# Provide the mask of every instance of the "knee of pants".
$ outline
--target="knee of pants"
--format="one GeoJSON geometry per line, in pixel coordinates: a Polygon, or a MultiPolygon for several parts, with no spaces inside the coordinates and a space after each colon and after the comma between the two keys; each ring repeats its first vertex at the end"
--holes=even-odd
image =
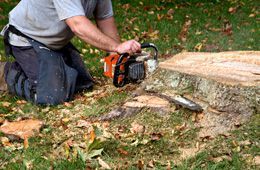
{"type": "Polygon", "coordinates": [[[58,74],[54,76],[42,77],[42,79],[38,84],[36,90],[37,97],[36,98],[36,102],[37,104],[50,105],[55,105],[60,104],[64,102],[69,101],[72,99],[75,92],[76,80],[77,74],[78,74],[76,70],[67,66],[65,66],[64,70],[61,71],[63,75],[64,76],[57,76],[60,74],[58,74]],[[44,83],[43,84],[44,80],[48,80],[49,83],[44,83]]]}
{"type": "Polygon", "coordinates": [[[26,100],[34,102],[34,89],[33,87],[28,80],[28,79],[23,72],[16,63],[11,63],[5,74],[6,84],[7,82],[8,89],[10,93],[26,99],[26,100]]]}

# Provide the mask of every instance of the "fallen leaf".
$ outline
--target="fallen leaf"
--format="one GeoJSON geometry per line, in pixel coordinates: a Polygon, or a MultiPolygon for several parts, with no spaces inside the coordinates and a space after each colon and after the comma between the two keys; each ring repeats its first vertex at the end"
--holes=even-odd
{"type": "Polygon", "coordinates": [[[11,146],[12,145],[7,137],[1,137],[0,139],[2,144],[4,147],[9,146],[11,146]]]}
{"type": "Polygon", "coordinates": [[[199,151],[198,148],[181,148],[179,149],[181,153],[180,158],[185,159],[187,159],[196,155],[198,152],[199,151]]]}
{"type": "Polygon", "coordinates": [[[257,14],[253,13],[249,15],[249,18],[253,18],[257,16],[255,15],[257,14]]]}
{"type": "Polygon", "coordinates": [[[224,155],[219,157],[213,158],[212,157],[212,162],[213,160],[216,164],[217,163],[221,162],[225,160],[232,161],[232,158],[230,156],[224,155]]]}
{"type": "Polygon", "coordinates": [[[237,8],[235,7],[230,7],[228,10],[229,13],[234,14],[237,10],[237,8]]]}
{"type": "Polygon", "coordinates": [[[4,107],[9,107],[11,104],[12,103],[6,102],[1,102],[1,105],[4,107]]]}
{"type": "Polygon", "coordinates": [[[201,51],[201,50],[203,46],[203,44],[202,43],[198,43],[194,48],[196,51],[201,51]]]}
{"type": "Polygon", "coordinates": [[[154,11],[149,11],[148,14],[153,15],[154,13],[154,11]]]}
{"type": "Polygon", "coordinates": [[[64,106],[68,107],[72,107],[73,105],[72,104],[68,102],[64,102],[64,106]]]}
{"type": "Polygon", "coordinates": [[[15,102],[18,104],[26,104],[28,102],[24,100],[19,100],[15,102]]]}
{"type": "Polygon", "coordinates": [[[24,147],[26,150],[29,146],[28,138],[26,136],[24,139],[24,147]]]}
{"type": "Polygon", "coordinates": [[[0,131],[7,135],[13,135],[18,137],[22,139],[29,138],[36,134],[35,133],[35,132],[39,132],[40,128],[43,126],[43,122],[39,120],[31,119],[27,119],[29,120],[24,120],[20,121],[12,122],[5,121],[3,125],[0,127],[0,131]]]}
{"type": "Polygon", "coordinates": [[[162,20],[162,19],[164,16],[164,14],[157,14],[157,17],[158,21],[162,20]]]}
{"type": "Polygon", "coordinates": [[[63,118],[62,121],[63,123],[67,123],[71,120],[68,118],[63,118]]]}
{"type": "Polygon", "coordinates": [[[150,136],[152,141],[156,141],[160,140],[163,136],[161,133],[152,133],[150,136]]]}
{"type": "Polygon", "coordinates": [[[253,159],[253,161],[254,165],[255,165],[259,166],[260,164],[260,156],[255,156],[253,159]]]}
{"type": "Polygon", "coordinates": [[[228,20],[225,20],[224,22],[222,31],[225,35],[230,36],[233,34],[232,25],[228,20]]]}
{"type": "Polygon", "coordinates": [[[181,131],[185,129],[186,127],[186,123],[185,122],[181,125],[177,125],[175,128],[176,130],[181,131]]]}
{"type": "Polygon", "coordinates": [[[238,142],[238,144],[244,146],[248,146],[252,144],[253,143],[249,140],[244,140],[246,141],[242,141],[238,142]]]}
{"type": "Polygon", "coordinates": [[[167,15],[171,15],[174,14],[174,10],[172,8],[167,11],[167,15]]]}
{"type": "Polygon", "coordinates": [[[90,143],[93,143],[95,139],[96,135],[95,136],[95,131],[93,129],[90,133],[90,143]]]}
{"type": "Polygon", "coordinates": [[[191,20],[190,19],[186,19],[186,20],[183,26],[182,25],[181,33],[180,31],[179,37],[182,42],[186,42],[189,28],[190,28],[191,24],[191,20]]]}
{"type": "Polygon", "coordinates": [[[111,169],[109,165],[99,157],[97,158],[98,160],[99,166],[100,164],[102,168],[105,169],[111,169]]]}
{"type": "Polygon", "coordinates": [[[140,170],[144,169],[144,161],[143,160],[139,160],[137,164],[137,168],[140,170]]]}
{"type": "Polygon", "coordinates": [[[118,151],[118,152],[123,155],[127,156],[129,153],[121,148],[120,148],[116,150],[118,151]]]}
{"type": "Polygon", "coordinates": [[[126,127],[124,126],[118,126],[118,132],[122,133],[126,131],[126,127]]]}
{"type": "Polygon", "coordinates": [[[196,116],[196,122],[200,122],[204,117],[206,115],[202,112],[203,113],[197,113],[196,116]]]}
{"type": "Polygon", "coordinates": [[[83,120],[79,120],[76,125],[77,127],[81,127],[82,129],[82,127],[87,128],[91,127],[91,123],[87,121],[83,120]]]}
{"type": "Polygon", "coordinates": [[[137,123],[133,122],[131,125],[132,127],[130,129],[131,132],[134,133],[144,133],[145,131],[145,126],[141,125],[137,123]]]}
{"type": "Polygon", "coordinates": [[[132,6],[128,3],[123,5],[122,4],[122,9],[126,10],[126,11],[132,6]]]}
{"type": "Polygon", "coordinates": [[[148,162],[147,167],[152,168],[154,168],[154,161],[152,160],[148,162]]]}

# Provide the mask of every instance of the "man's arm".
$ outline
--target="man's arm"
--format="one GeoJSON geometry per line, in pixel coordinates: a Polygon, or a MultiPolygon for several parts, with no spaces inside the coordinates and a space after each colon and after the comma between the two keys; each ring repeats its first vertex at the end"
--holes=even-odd
{"type": "Polygon", "coordinates": [[[118,33],[117,27],[116,26],[114,17],[108,17],[110,18],[99,20],[97,18],[96,22],[98,27],[103,33],[111,38],[112,38],[118,42],[120,42],[120,37],[118,33]]]}
{"type": "Polygon", "coordinates": [[[139,43],[134,40],[131,40],[121,43],[107,35],[97,28],[89,19],[84,16],[75,16],[65,20],[66,23],[74,33],[77,36],[84,41],[96,47],[109,52],[126,53],[124,52],[130,53],[134,53],[141,50],[140,49],[141,47],[139,43]]]}

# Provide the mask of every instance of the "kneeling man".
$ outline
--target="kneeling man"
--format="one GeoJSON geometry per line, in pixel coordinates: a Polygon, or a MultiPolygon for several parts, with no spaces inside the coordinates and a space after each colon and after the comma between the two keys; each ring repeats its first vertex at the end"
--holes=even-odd
{"type": "Polygon", "coordinates": [[[83,62],[77,50],[70,42],[74,35],[78,37],[85,42],[108,52],[125,53],[133,53],[140,50],[140,44],[134,40],[131,40],[121,43],[114,20],[111,0],[21,0],[17,6],[9,13],[9,23],[2,32],[4,38],[5,48],[7,55],[11,55],[15,58],[15,62],[9,62],[5,64],[5,79],[9,92],[22,97],[37,104],[44,104],[55,105],[70,100],[76,92],[91,88],[93,85],[93,79],[85,67],[83,62]],[[90,19],[94,19],[96,23],[94,25],[90,19]]]}

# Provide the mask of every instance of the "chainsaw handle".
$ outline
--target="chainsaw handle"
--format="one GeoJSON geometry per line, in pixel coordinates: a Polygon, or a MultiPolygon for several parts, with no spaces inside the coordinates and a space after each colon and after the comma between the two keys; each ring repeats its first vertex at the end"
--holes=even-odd
{"type": "Polygon", "coordinates": [[[155,52],[154,59],[155,60],[157,61],[158,59],[158,49],[155,44],[151,43],[142,43],[141,46],[142,49],[147,48],[153,48],[155,52]]]}
{"type": "Polygon", "coordinates": [[[119,76],[124,74],[125,73],[120,73],[121,69],[120,71],[120,67],[122,64],[123,60],[129,56],[129,54],[127,53],[122,53],[124,54],[120,54],[119,59],[118,59],[116,64],[115,67],[114,73],[113,84],[117,87],[123,87],[127,82],[125,75],[122,79],[122,80],[119,81],[120,77],[119,79],[119,76]]]}

